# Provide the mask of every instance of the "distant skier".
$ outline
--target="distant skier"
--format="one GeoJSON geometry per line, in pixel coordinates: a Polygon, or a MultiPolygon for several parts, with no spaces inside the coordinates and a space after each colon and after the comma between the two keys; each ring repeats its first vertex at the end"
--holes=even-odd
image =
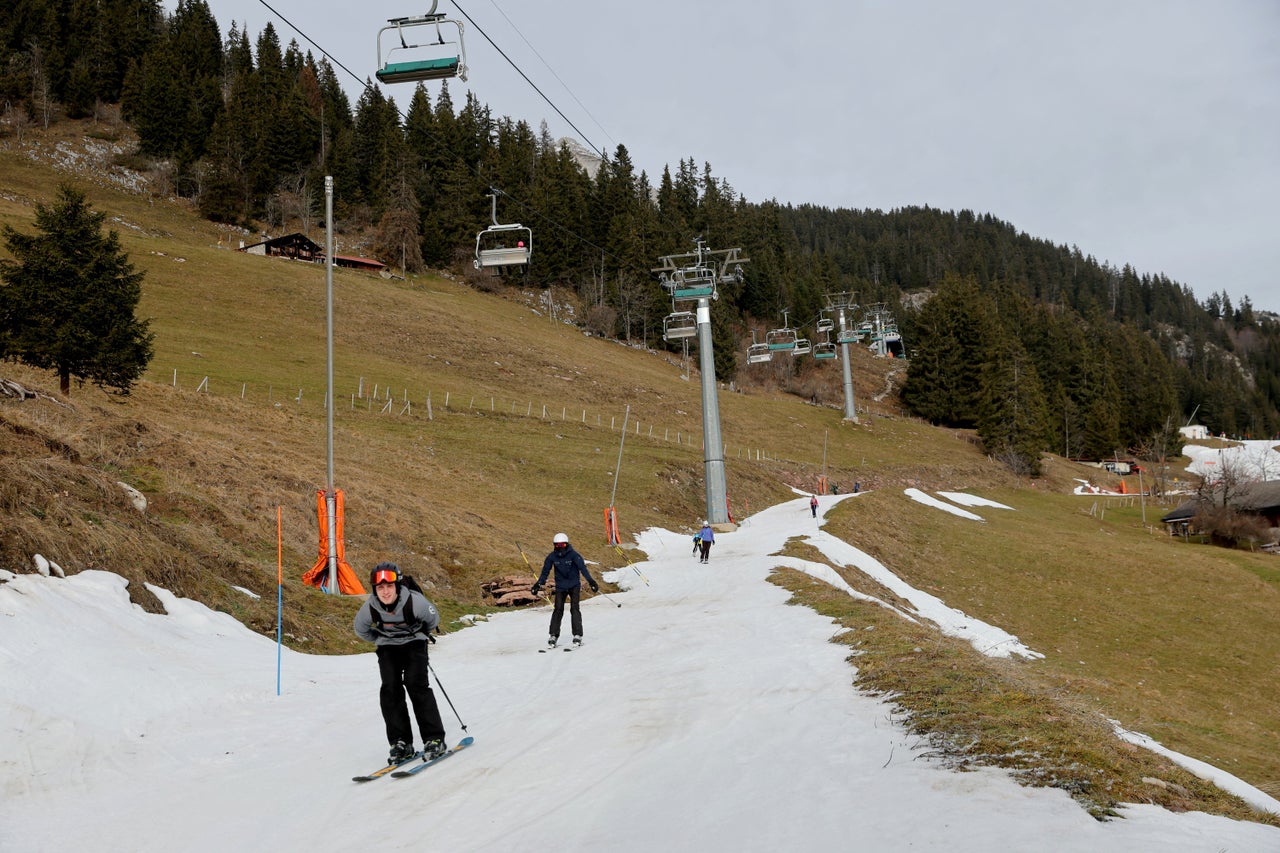
{"type": "Polygon", "coordinates": [[[580,607],[581,587],[581,578],[585,578],[593,593],[598,592],[599,587],[586,568],[584,559],[570,544],[566,534],[558,532],[553,539],[553,550],[546,556],[540,576],[530,590],[535,596],[540,594],[541,588],[546,582],[553,567],[555,571],[555,594],[549,631],[548,646],[555,647],[558,641],[566,598],[570,603],[571,625],[574,645],[582,645],[583,625],[580,607]]]}
{"type": "Polygon", "coordinates": [[[711,547],[714,543],[714,533],[708,522],[704,521],[703,526],[699,534],[701,553],[700,563],[708,563],[709,559],[709,554],[711,547]]]}
{"type": "Polygon", "coordinates": [[[810,502],[811,513],[813,518],[816,518],[816,515],[819,503],[816,495],[812,495],[810,502]]]}
{"type": "Polygon", "coordinates": [[[390,747],[388,764],[401,764],[414,756],[413,733],[405,697],[408,692],[423,743],[424,758],[433,758],[446,752],[445,731],[434,695],[428,683],[429,663],[427,645],[429,633],[439,624],[439,615],[435,606],[419,591],[409,588],[395,563],[381,562],[370,572],[370,583],[374,591],[356,613],[352,627],[359,638],[375,643],[381,681],[380,706],[390,747]]]}
{"type": "Polygon", "coordinates": [[[701,537],[700,533],[694,535],[692,540],[693,544],[693,555],[697,556],[700,553],[701,537]]]}

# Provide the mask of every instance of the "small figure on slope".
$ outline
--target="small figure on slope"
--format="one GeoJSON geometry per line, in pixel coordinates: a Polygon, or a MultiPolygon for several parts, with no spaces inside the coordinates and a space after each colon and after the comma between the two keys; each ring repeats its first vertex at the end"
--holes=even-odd
{"type": "Polygon", "coordinates": [[[531,589],[534,595],[540,594],[541,588],[546,582],[553,567],[555,571],[555,588],[552,617],[550,622],[548,646],[553,647],[557,644],[564,612],[565,600],[569,600],[574,645],[582,645],[583,625],[580,607],[581,587],[580,577],[586,580],[593,593],[600,591],[598,583],[592,578],[581,555],[571,546],[565,533],[557,533],[553,539],[553,549],[545,559],[540,576],[531,589]]]}
{"type": "Polygon", "coordinates": [[[714,533],[708,521],[704,521],[703,526],[699,534],[701,553],[700,563],[708,563],[709,559],[709,554],[711,547],[714,543],[714,533]]]}
{"type": "Polygon", "coordinates": [[[815,519],[819,503],[816,495],[811,495],[810,506],[813,519],[814,517],[815,519]]]}
{"type": "Polygon", "coordinates": [[[695,533],[692,540],[693,542],[693,555],[698,556],[701,549],[701,537],[700,533],[695,533]]]}
{"type": "Polygon", "coordinates": [[[379,699],[390,750],[388,764],[401,764],[414,756],[413,735],[405,694],[411,699],[423,745],[424,760],[434,758],[446,752],[444,728],[435,698],[429,684],[428,636],[440,622],[437,609],[393,563],[382,562],[371,571],[370,582],[374,591],[357,612],[352,624],[356,635],[375,644],[381,680],[379,699]]]}

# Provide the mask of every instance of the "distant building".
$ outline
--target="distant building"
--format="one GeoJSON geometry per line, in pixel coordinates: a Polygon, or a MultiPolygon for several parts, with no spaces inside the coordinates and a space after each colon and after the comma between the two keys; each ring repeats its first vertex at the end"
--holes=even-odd
{"type": "Polygon", "coordinates": [[[316,262],[324,260],[324,253],[322,247],[301,233],[294,233],[269,239],[253,244],[241,247],[240,251],[250,254],[278,257],[284,257],[297,260],[316,262]]]}
{"type": "MultiPolygon", "coordinates": [[[[1280,527],[1280,481],[1259,481],[1242,485],[1231,494],[1229,501],[1231,508],[1243,514],[1254,515],[1264,519],[1270,527],[1280,527]]],[[[1184,503],[1163,517],[1161,521],[1170,528],[1170,532],[1186,533],[1192,520],[1200,509],[1209,507],[1210,499],[1215,506],[1222,506],[1222,493],[1220,489],[1211,496],[1198,496],[1184,503]]]]}
{"type": "MultiPolygon", "coordinates": [[[[365,270],[373,272],[381,272],[387,265],[375,259],[353,256],[334,255],[334,266],[365,270]]],[[[323,254],[319,260],[323,261],[323,254]]]]}
{"type": "Polygon", "coordinates": [[[1180,434],[1187,440],[1202,440],[1210,438],[1208,428],[1202,425],[1188,425],[1179,428],[1180,434]]]}
{"type": "MultiPolygon", "coordinates": [[[[251,254],[292,259],[318,263],[323,263],[326,256],[322,247],[301,233],[294,233],[269,239],[250,245],[241,247],[240,251],[251,254]]],[[[370,258],[355,256],[334,255],[334,266],[376,272],[381,272],[386,266],[383,262],[370,258]]]]}

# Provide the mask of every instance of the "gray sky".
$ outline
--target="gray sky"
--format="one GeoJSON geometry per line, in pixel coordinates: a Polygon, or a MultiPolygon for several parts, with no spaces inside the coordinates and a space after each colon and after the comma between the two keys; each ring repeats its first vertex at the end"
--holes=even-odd
{"type": "MultiPolygon", "coordinates": [[[[671,0],[624,4],[593,0],[459,0],[475,28],[446,0],[438,8],[463,22],[470,80],[450,82],[456,104],[468,87],[495,112],[538,125],[545,117],[554,135],[579,136],[484,38],[481,28],[598,149],[625,147],[656,184],[664,166],[692,157],[750,200],[885,210],[915,205],[992,214],[1035,237],[1077,247],[1100,261],[1166,275],[1193,290],[1199,301],[1224,290],[1236,305],[1247,295],[1256,308],[1280,312],[1280,0],[1074,0],[1070,2],[829,0],[806,4],[671,0]]],[[[267,0],[352,72],[371,77],[377,62],[376,33],[388,17],[424,12],[424,1],[356,4],[331,0],[267,0]]],[[[208,0],[224,32],[234,18],[256,35],[270,19],[286,44],[298,35],[257,0],[208,0]]],[[[413,89],[407,84],[383,88],[404,109],[413,89]]]]}

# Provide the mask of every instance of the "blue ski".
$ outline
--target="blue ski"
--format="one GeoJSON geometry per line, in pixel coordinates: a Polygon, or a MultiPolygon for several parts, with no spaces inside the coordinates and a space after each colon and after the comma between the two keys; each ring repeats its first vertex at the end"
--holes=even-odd
{"type": "Polygon", "coordinates": [[[422,751],[417,751],[404,762],[397,764],[390,764],[367,775],[358,776],[352,777],[354,782],[368,782],[393,772],[407,763],[422,758],[422,751]]]}
{"type": "Polygon", "coordinates": [[[428,761],[424,761],[407,768],[395,769],[390,775],[395,778],[401,778],[414,775],[442,761],[473,744],[475,737],[467,736],[460,741],[453,747],[441,755],[428,761]]]}

